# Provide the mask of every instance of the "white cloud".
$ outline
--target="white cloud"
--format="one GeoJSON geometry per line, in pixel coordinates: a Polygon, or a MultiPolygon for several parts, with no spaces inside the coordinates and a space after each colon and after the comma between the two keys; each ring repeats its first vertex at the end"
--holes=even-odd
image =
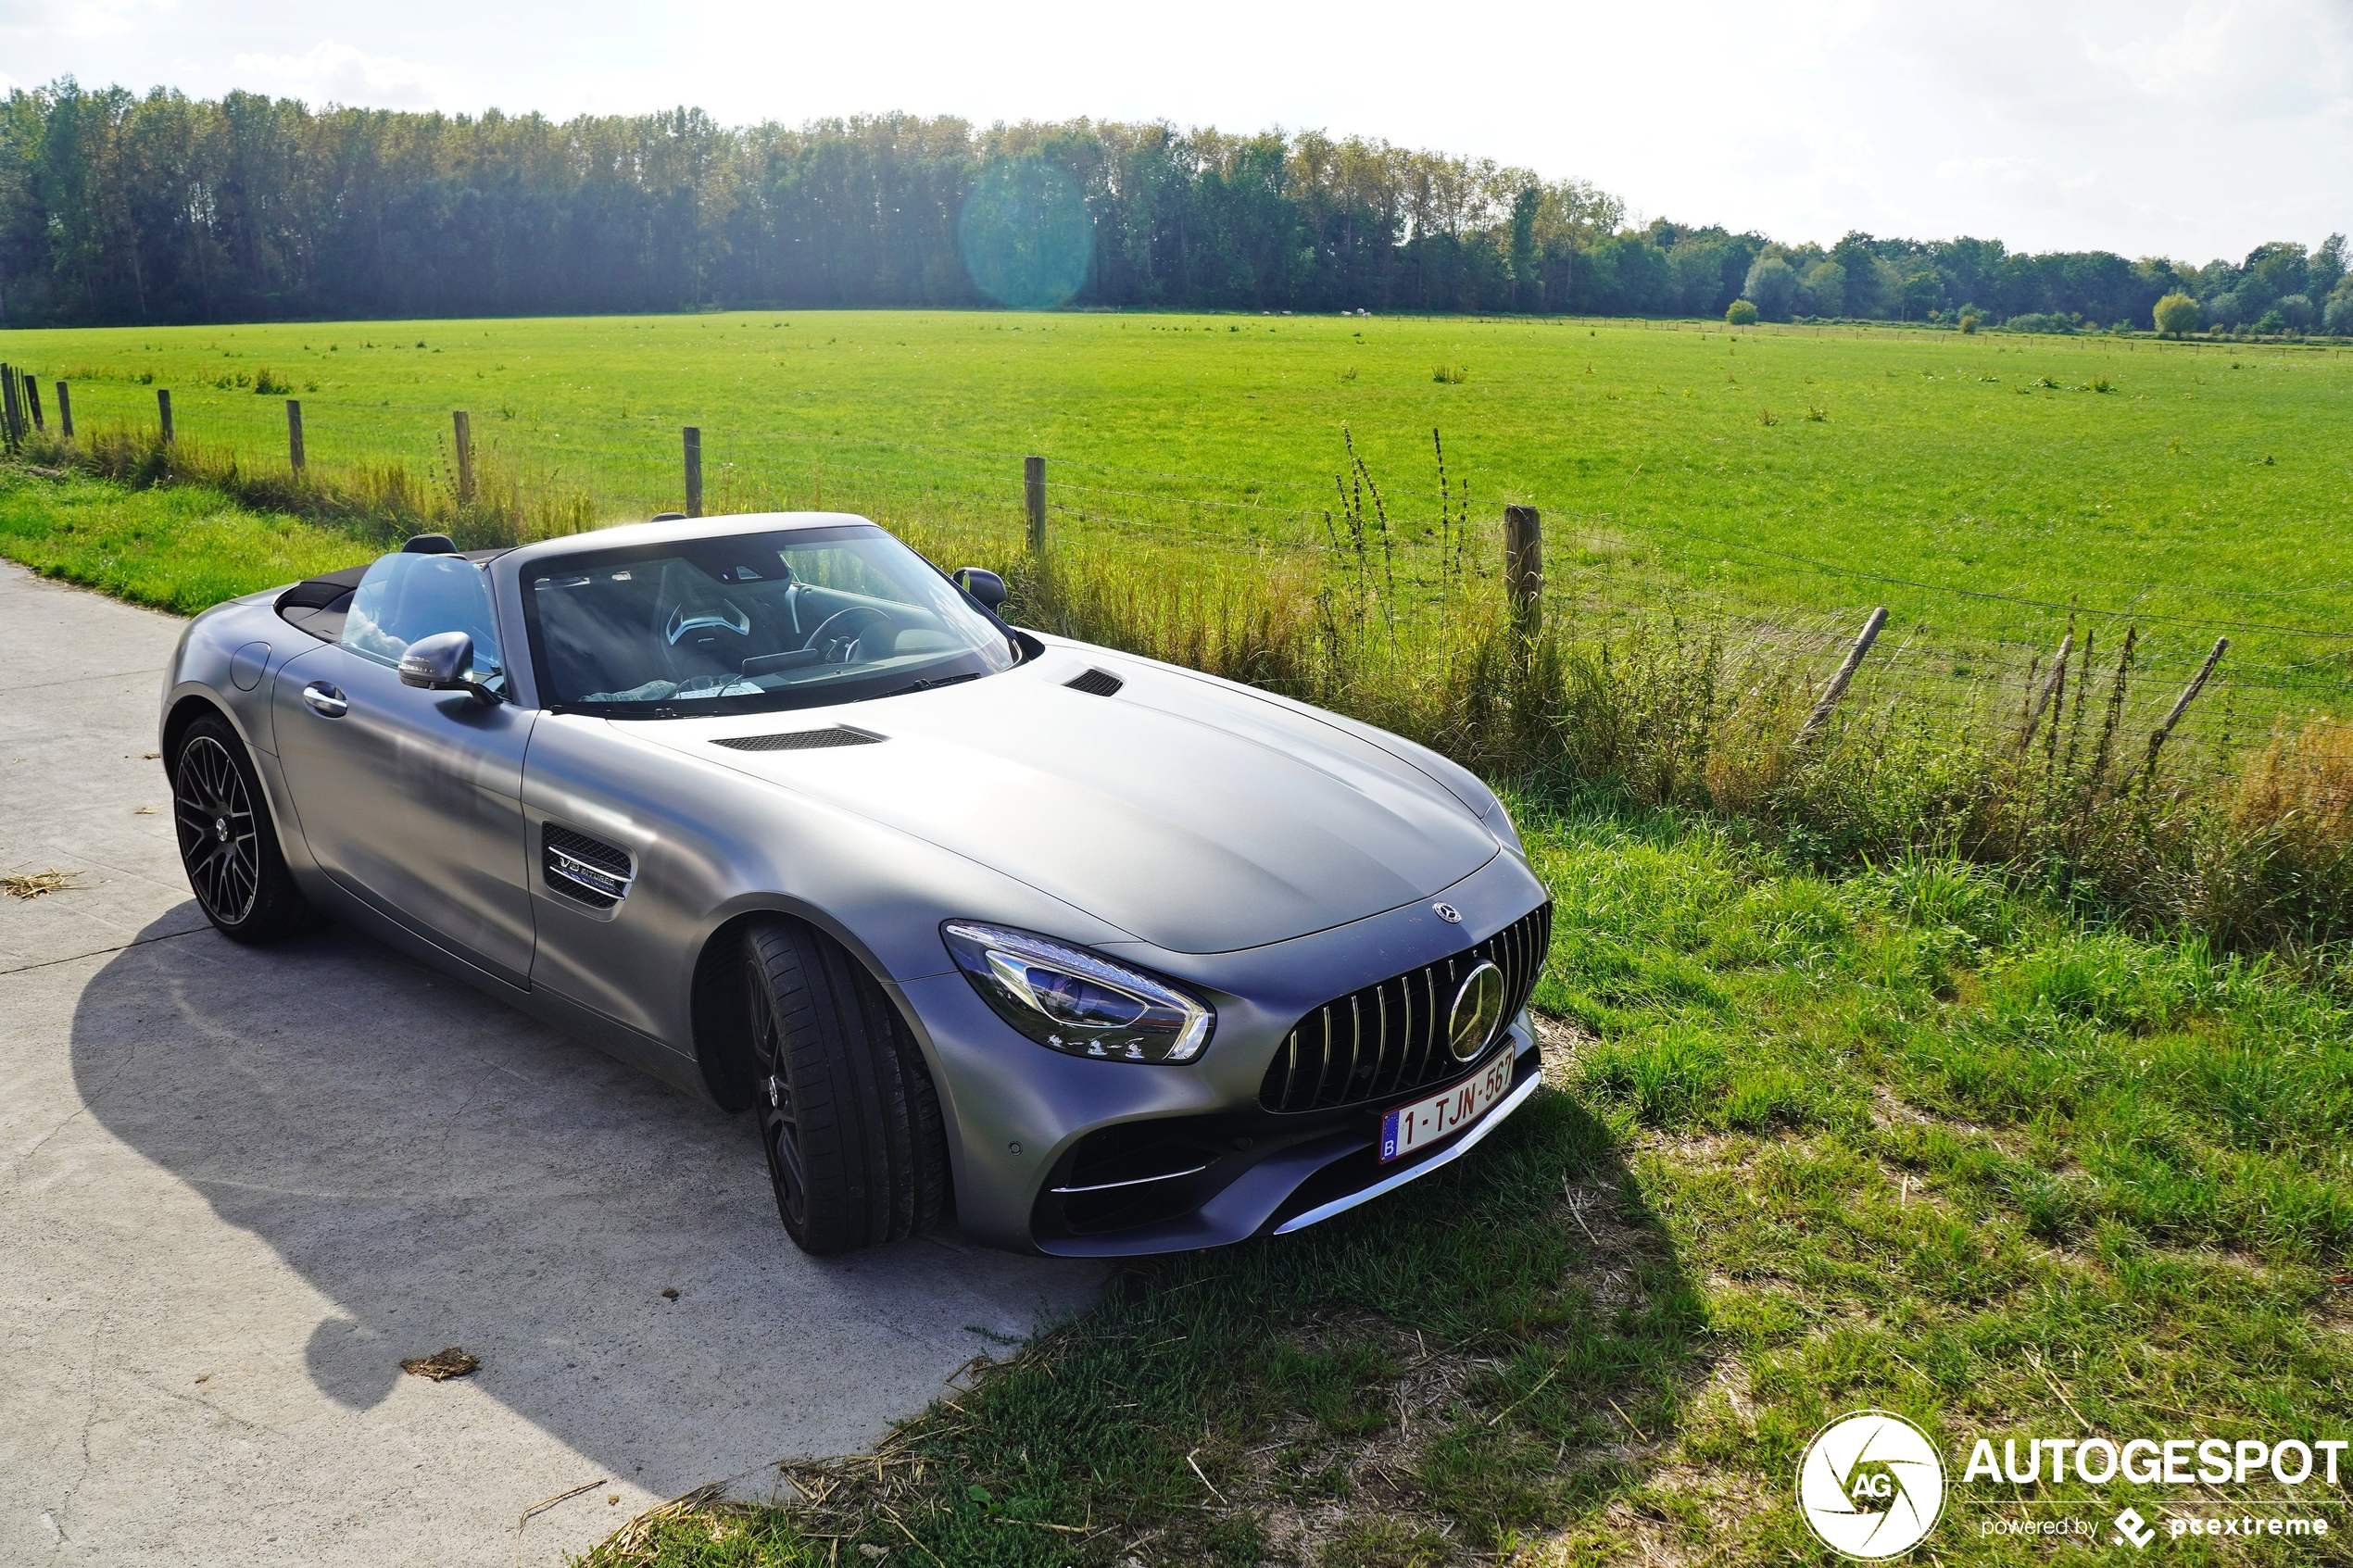
{"type": "Polygon", "coordinates": [[[82,0],[66,7],[58,30],[69,37],[93,39],[130,35],[139,26],[152,24],[156,17],[139,14],[169,12],[174,8],[173,0],[82,0]]]}
{"type": "Polygon", "coordinates": [[[440,68],[418,65],[393,56],[370,55],[352,45],[327,39],[301,56],[239,54],[233,62],[236,70],[245,76],[271,79],[314,104],[336,103],[382,107],[423,107],[441,104],[450,92],[449,72],[440,68]]]}
{"type": "Polygon", "coordinates": [[[2343,107],[2353,95],[2353,31],[2341,6],[2324,3],[2214,4],[2212,0],[2194,0],[2172,30],[2129,38],[2109,48],[2086,36],[2086,59],[2117,77],[2147,100],[2179,109],[2276,117],[2343,107]]]}
{"type": "Polygon", "coordinates": [[[67,0],[48,9],[36,9],[29,4],[0,7],[0,39],[9,39],[13,50],[18,40],[69,40],[83,44],[112,39],[134,39],[168,24],[168,19],[178,7],[179,0],[67,0]]]}

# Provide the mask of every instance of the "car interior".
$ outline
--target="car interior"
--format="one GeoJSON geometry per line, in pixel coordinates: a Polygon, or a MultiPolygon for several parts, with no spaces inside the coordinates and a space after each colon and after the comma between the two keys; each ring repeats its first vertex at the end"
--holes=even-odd
{"type": "MultiPolygon", "coordinates": [[[[696,540],[653,556],[560,558],[523,584],[546,668],[543,696],[558,704],[609,705],[762,697],[801,686],[832,686],[900,672],[932,684],[985,674],[1011,657],[992,623],[912,553],[878,530],[864,528],[696,540]]],[[[312,577],[283,591],[274,604],[280,618],[312,635],[379,659],[397,661],[396,643],[437,631],[468,630],[484,657],[496,658],[497,639],[445,591],[444,573],[418,571],[402,558],[424,554],[479,565],[505,551],[458,552],[440,535],[423,535],[380,561],[312,577]]]]}
{"type": "Polygon", "coordinates": [[[760,696],[797,686],[828,684],[902,671],[913,673],[948,662],[967,663],[978,646],[1002,641],[911,552],[901,563],[870,548],[904,549],[877,533],[865,541],[755,534],[698,542],[669,554],[587,563],[575,570],[560,561],[526,583],[546,662],[547,696],[557,702],[608,704],[760,696]]]}

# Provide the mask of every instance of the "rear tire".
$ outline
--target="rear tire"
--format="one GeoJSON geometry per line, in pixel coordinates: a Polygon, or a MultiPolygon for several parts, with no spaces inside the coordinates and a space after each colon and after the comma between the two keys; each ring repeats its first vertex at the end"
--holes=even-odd
{"type": "Polygon", "coordinates": [[[947,1204],[949,1170],[939,1103],[919,1048],[875,981],[839,943],[799,922],[778,920],[756,923],[744,933],[743,965],[758,1115],[781,1219],[796,1245],[813,1255],[834,1255],[911,1236],[938,1223],[947,1204]]]}
{"type": "Polygon", "coordinates": [[[275,941],[310,926],[316,919],[286,868],[261,786],[243,742],[223,719],[211,714],[195,721],[184,733],[171,764],[175,829],[183,865],[198,904],[216,929],[232,940],[251,946],[275,941]]]}

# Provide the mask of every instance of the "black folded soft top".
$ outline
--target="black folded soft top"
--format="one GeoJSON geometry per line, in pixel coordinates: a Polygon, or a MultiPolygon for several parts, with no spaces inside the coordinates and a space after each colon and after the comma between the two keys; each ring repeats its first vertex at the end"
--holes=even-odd
{"type": "Polygon", "coordinates": [[[371,563],[364,563],[298,582],[280,594],[273,606],[281,618],[296,628],[327,643],[339,643],[345,619],[354,593],[371,563]]]}

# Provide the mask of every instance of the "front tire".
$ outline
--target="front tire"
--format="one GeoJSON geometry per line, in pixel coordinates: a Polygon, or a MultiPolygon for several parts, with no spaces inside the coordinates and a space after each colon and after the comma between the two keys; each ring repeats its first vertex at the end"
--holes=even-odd
{"type": "Polygon", "coordinates": [[[745,931],[743,960],[758,1113],[781,1220],[796,1244],[812,1255],[834,1255],[910,1236],[937,1224],[946,1208],[949,1170],[939,1102],[919,1049],[875,981],[841,945],[807,925],[780,920],[760,922],[745,931]]]}
{"type": "Polygon", "coordinates": [[[242,741],[220,717],[208,716],[195,721],[184,734],[172,761],[173,812],[182,860],[196,899],[213,926],[233,941],[253,946],[277,940],[310,925],[314,917],[287,871],[259,782],[242,741]]]}

